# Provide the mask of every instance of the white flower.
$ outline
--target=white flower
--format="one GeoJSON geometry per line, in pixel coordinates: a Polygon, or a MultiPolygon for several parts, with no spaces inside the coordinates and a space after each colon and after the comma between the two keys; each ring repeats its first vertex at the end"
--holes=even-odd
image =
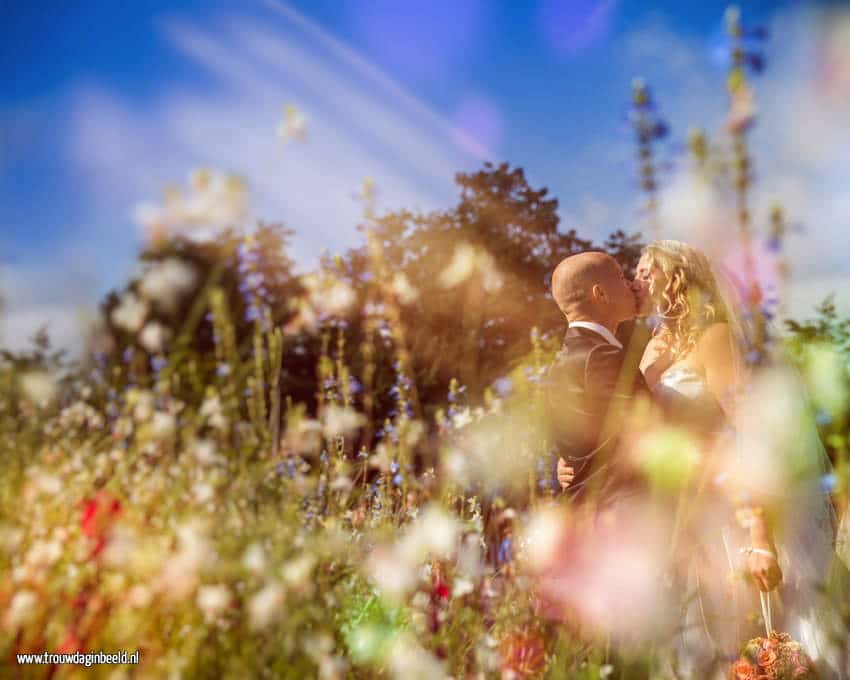
{"type": "Polygon", "coordinates": [[[311,575],[316,562],[315,558],[310,554],[305,554],[288,562],[283,566],[282,573],[282,577],[284,581],[288,586],[296,588],[304,585],[311,575]]]}
{"type": "Polygon", "coordinates": [[[121,568],[127,566],[133,558],[138,545],[138,538],[135,531],[125,526],[117,526],[113,531],[110,540],[104,549],[103,556],[104,563],[113,568],[121,568]]]}
{"type": "Polygon", "coordinates": [[[478,261],[477,252],[470,244],[462,243],[457,248],[450,263],[441,273],[439,277],[439,283],[444,288],[451,288],[466,280],[475,271],[478,261]]]}
{"type": "Polygon", "coordinates": [[[110,318],[114,325],[125,330],[130,333],[137,333],[141,327],[148,312],[148,305],[137,297],[133,292],[127,292],[121,299],[119,305],[112,310],[110,318]]]}
{"type": "Polygon", "coordinates": [[[323,294],[322,298],[317,307],[330,315],[342,315],[350,308],[355,301],[356,297],[354,291],[346,284],[342,282],[336,282],[323,294]]]}
{"type": "Polygon", "coordinates": [[[196,503],[203,504],[212,499],[215,494],[214,490],[211,485],[203,482],[200,482],[193,487],[193,493],[196,503]]]}
{"type": "Polygon", "coordinates": [[[10,628],[15,629],[22,624],[30,620],[35,612],[33,611],[38,601],[36,594],[28,590],[21,590],[13,596],[9,605],[6,615],[7,624],[10,628]]]}
{"type": "Polygon", "coordinates": [[[379,548],[370,555],[367,562],[367,569],[373,579],[384,595],[392,599],[402,599],[411,588],[415,585],[417,577],[415,566],[403,559],[399,559],[394,550],[387,548],[379,548]]]}
{"type": "Polygon", "coordinates": [[[242,565],[249,571],[257,575],[261,575],[266,570],[267,564],[265,553],[261,545],[254,543],[247,548],[242,558],[242,565]]]}
{"type": "Polygon", "coordinates": [[[215,443],[209,440],[196,440],[192,449],[195,460],[202,465],[212,465],[221,462],[222,458],[217,454],[215,443]]]}
{"type": "Polygon", "coordinates": [[[455,579],[452,588],[452,597],[462,597],[474,591],[474,584],[469,580],[461,577],[455,579]]]}
{"type": "Polygon", "coordinates": [[[174,311],[181,297],[194,287],[196,279],[195,269],[177,257],[170,257],[151,266],[143,276],[139,288],[143,296],[167,311],[174,311]]]}
{"type": "Polygon", "coordinates": [[[133,389],[128,394],[127,401],[128,405],[133,407],[133,417],[137,423],[141,423],[146,422],[153,417],[156,398],[154,394],[147,390],[139,390],[133,389]]]}
{"type": "Polygon", "coordinates": [[[60,493],[63,487],[62,481],[57,476],[43,473],[39,473],[34,479],[34,483],[37,489],[42,493],[49,496],[54,496],[60,493]]]}
{"type": "Polygon", "coordinates": [[[26,564],[32,568],[52,566],[62,555],[62,548],[60,543],[56,541],[39,541],[33,545],[29,551],[25,560],[26,564]]]}
{"type": "Polygon", "coordinates": [[[33,371],[23,374],[20,379],[21,389],[29,400],[38,405],[45,405],[55,397],[57,390],[57,386],[53,377],[45,371],[33,371]]]}
{"type": "Polygon", "coordinates": [[[215,230],[222,227],[236,225],[244,221],[248,213],[247,191],[244,182],[238,176],[209,170],[201,168],[190,173],[189,191],[185,193],[175,187],[167,188],[161,205],[148,202],[140,205],[134,210],[134,218],[144,229],[148,238],[155,239],[164,238],[171,234],[192,229],[191,237],[205,240],[215,235],[215,230]]]}
{"type": "Polygon", "coordinates": [[[454,553],[460,530],[460,526],[457,520],[439,507],[432,505],[424,509],[418,518],[409,527],[397,545],[395,551],[397,559],[408,565],[413,566],[419,563],[429,554],[441,557],[447,557],[454,553]]]}
{"type": "Polygon", "coordinates": [[[504,281],[502,276],[495,267],[495,263],[490,257],[487,266],[482,266],[483,277],[482,282],[484,289],[488,292],[497,292],[503,287],[504,281]]]}
{"type": "Polygon", "coordinates": [[[452,417],[452,424],[455,429],[460,429],[472,423],[473,421],[470,409],[467,407],[456,412],[452,417]]]}
{"type": "Polygon", "coordinates": [[[222,407],[220,397],[217,395],[212,395],[206,397],[201,406],[200,410],[200,414],[202,417],[209,418],[220,413],[222,407]]]}
{"type": "Polygon", "coordinates": [[[549,509],[543,509],[535,514],[527,526],[520,543],[529,564],[534,568],[542,568],[551,563],[563,532],[565,518],[555,510],[549,509]]]}
{"type": "Polygon", "coordinates": [[[442,663],[433,655],[421,646],[411,633],[403,633],[396,638],[387,658],[392,676],[400,680],[445,680],[448,676],[442,663]]]}
{"type": "Polygon", "coordinates": [[[278,128],[278,135],[285,141],[297,141],[302,142],[306,140],[307,136],[308,118],[298,110],[296,106],[292,105],[287,105],[284,109],[284,119],[278,128]]]}
{"type": "Polygon", "coordinates": [[[169,413],[159,411],[154,414],[150,427],[150,434],[152,438],[158,441],[164,441],[172,438],[176,432],[176,420],[174,416],[169,413]]]}
{"type": "Polygon", "coordinates": [[[418,290],[412,286],[404,273],[400,272],[394,276],[392,283],[392,289],[402,304],[407,305],[411,304],[417,300],[419,296],[418,290]]]}
{"type": "Polygon", "coordinates": [[[604,680],[604,679],[609,677],[614,671],[614,667],[610,664],[605,664],[599,668],[600,678],[604,680]]]}
{"type": "Polygon", "coordinates": [[[353,409],[346,407],[341,407],[332,405],[325,408],[322,415],[323,426],[325,435],[330,438],[337,436],[347,436],[356,432],[358,428],[365,424],[366,420],[364,416],[353,409]]]}
{"type": "Polygon", "coordinates": [[[198,606],[208,621],[216,618],[227,609],[231,601],[231,595],[229,589],[223,585],[209,585],[199,587],[196,601],[198,606]]]}
{"type": "Polygon", "coordinates": [[[139,340],[142,346],[151,354],[156,354],[162,352],[165,344],[171,335],[170,329],[155,321],[146,324],[139,335],[139,340]]]}
{"type": "Polygon", "coordinates": [[[166,560],[157,582],[157,587],[175,601],[180,601],[191,595],[197,585],[198,573],[215,555],[205,535],[203,528],[199,523],[190,521],[177,528],[178,550],[170,559],[166,560]]]}
{"type": "Polygon", "coordinates": [[[271,582],[253,596],[248,605],[249,620],[252,627],[257,630],[265,628],[278,616],[282,613],[282,606],[284,599],[284,589],[279,583],[271,582]]]}
{"type": "Polygon", "coordinates": [[[141,609],[147,608],[152,599],[152,594],[149,588],[142,584],[135,584],[129,591],[127,597],[127,602],[130,607],[141,609]]]}

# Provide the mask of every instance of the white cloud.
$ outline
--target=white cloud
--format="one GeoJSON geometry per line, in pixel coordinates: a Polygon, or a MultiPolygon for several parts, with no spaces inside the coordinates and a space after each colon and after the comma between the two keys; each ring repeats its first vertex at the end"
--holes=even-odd
{"type": "Polygon", "coordinates": [[[173,19],[162,22],[162,30],[177,50],[197,64],[214,83],[213,88],[175,90],[173,86],[150,99],[144,110],[104,90],[83,90],[76,99],[70,161],[86,172],[93,185],[120,195],[129,204],[154,196],[165,182],[179,180],[194,166],[205,165],[239,173],[248,181],[255,218],[282,220],[296,230],[294,253],[302,265],[310,266],[325,247],[338,252],[358,242],[356,228],[362,209],[351,196],[367,174],[376,178],[383,208],[432,208],[448,204],[454,198],[453,173],[476,162],[457,142],[453,127],[322,30],[286,6],[269,3],[272,14],[263,21],[240,15],[227,15],[208,25],[173,19]],[[275,134],[284,104],[295,103],[310,119],[309,141],[299,145],[283,145],[275,134]]]}
{"type": "Polygon", "coordinates": [[[75,356],[82,347],[83,332],[96,302],[92,298],[92,276],[83,269],[67,270],[67,260],[59,256],[37,266],[0,266],[0,293],[3,297],[4,305],[0,312],[0,347],[12,350],[21,350],[31,347],[30,339],[45,325],[53,347],[66,349],[75,356]]]}
{"type": "Polygon", "coordinates": [[[43,321],[51,320],[51,331],[59,345],[80,347],[75,329],[76,307],[92,307],[104,293],[126,279],[142,234],[133,224],[133,209],[142,201],[157,200],[168,183],[184,184],[188,172],[201,165],[240,174],[247,182],[253,219],[281,221],[296,231],[292,252],[301,267],[310,268],[324,249],[339,253],[361,240],[356,228],[363,210],[353,196],[367,175],[376,178],[379,210],[403,207],[426,210],[447,205],[455,200],[454,172],[478,166],[479,159],[467,151],[463,133],[340,41],[287,5],[270,0],[262,5],[260,14],[219,14],[211,20],[168,19],[158,26],[181,58],[195,65],[198,78],[189,86],[163,75],[162,84],[141,103],[95,81],[78,82],[68,96],[54,103],[65,130],[66,148],[58,150],[84,209],[86,226],[63,234],[54,249],[79,256],[35,260],[7,275],[3,290],[9,300],[0,343],[20,347],[43,321]],[[304,144],[285,144],[275,135],[285,104],[294,103],[310,120],[310,135],[304,144]],[[91,286],[65,294],[70,263],[96,274],[91,286]],[[33,290],[34,281],[50,292],[40,297],[19,293],[33,290]]]}

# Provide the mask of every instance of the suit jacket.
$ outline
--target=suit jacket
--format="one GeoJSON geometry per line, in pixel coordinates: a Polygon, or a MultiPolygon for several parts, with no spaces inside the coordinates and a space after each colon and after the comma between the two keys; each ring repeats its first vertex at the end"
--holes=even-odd
{"type": "Polygon", "coordinates": [[[556,475],[557,459],[562,456],[574,468],[576,477],[565,493],[574,498],[585,497],[592,488],[606,493],[634,481],[633,477],[615,457],[624,420],[636,394],[648,394],[648,389],[638,366],[642,348],[620,349],[592,330],[576,327],[567,328],[562,346],[547,375],[547,394],[549,410],[550,437],[554,444],[552,470],[556,489],[560,489],[556,475]]]}

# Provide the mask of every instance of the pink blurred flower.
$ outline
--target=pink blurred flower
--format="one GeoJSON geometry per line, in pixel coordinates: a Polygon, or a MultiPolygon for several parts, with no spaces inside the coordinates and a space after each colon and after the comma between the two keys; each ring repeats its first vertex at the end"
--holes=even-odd
{"type": "Polygon", "coordinates": [[[542,614],[556,619],[577,618],[588,628],[602,634],[629,641],[653,636],[656,630],[667,625],[674,610],[670,591],[663,585],[669,541],[668,520],[638,503],[622,503],[618,508],[602,512],[594,519],[572,521],[566,515],[549,551],[544,551],[541,546],[536,546],[535,572],[539,576],[538,591],[544,602],[542,614]]]}

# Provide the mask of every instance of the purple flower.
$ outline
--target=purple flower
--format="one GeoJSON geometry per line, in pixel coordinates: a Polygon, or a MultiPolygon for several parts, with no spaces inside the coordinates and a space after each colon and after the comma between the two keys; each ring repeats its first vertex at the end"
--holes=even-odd
{"type": "Polygon", "coordinates": [[[167,360],[161,356],[153,356],[150,360],[150,364],[151,368],[155,373],[159,373],[167,364],[167,360]]]}
{"type": "Polygon", "coordinates": [[[513,391],[513,381],[507,377],[502,377],[493,382],[493,387],[499,396],[504,397],[508,396],[513,391]]]}
{"type": "Polygon", "coordinates": [[[820,480],[822,490],[824,494],[828,494],[833,492],[837,486],[837,476],[833,473],[828,473],[830,474],[823,475],[820,480]]]}
{"type": "Polygon", "coordinates": [[[512,552],[512,539],[508,536],[503,539],[498,550],[497,557],[497,563],[501,565],[507,563],[511,560],[512,552]]]}

